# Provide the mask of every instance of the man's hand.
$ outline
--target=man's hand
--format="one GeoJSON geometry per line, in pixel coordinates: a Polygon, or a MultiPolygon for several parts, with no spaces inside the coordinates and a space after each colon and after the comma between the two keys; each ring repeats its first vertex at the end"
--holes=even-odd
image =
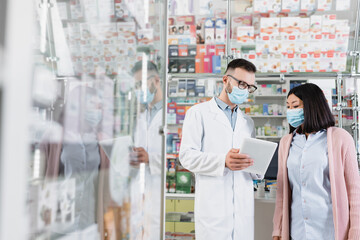
{"type": "Polygon", "coordinates": [[[133,151],[130,155],[130,164],[133,166],[139,166],[140,163],[149,163],[149,158],[148,154],[145,150],[144,148],[140,147],[138,148],[133,148],[134,153],[133,151]]]}
{"type": "Polygon", "coordinates": [[[242,170],[252,166],[254,161],[248,155],[239,153],[239,149],[232,149],[227,153],[225,161],[225,166],[234,171],[238,170],[242,170]]]}

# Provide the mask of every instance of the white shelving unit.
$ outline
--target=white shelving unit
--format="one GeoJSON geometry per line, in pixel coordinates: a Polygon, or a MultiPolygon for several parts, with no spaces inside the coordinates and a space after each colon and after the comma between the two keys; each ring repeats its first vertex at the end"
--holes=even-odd
{"type": "Polygon", "coordinates": [[[282,95],[278,94],[280,95],[272,94],[274,95],[256,95],[253,97],[258,98],[283,98],[287,97],[287,94],[280,94],[282,95]]]}
{"type": "Polygon", "coordinates": [[[192,194],[183,194],[171,193],[166,193],[165,195],[167,200],[168,199],[176,199],[189,200],[193,200],[195,198],[195,194],[191,193],[192,194]]]}
{"type": "Polygon", "coordinates": [[[252,118],[286,118],[286,115],[248,115],[252,118]]]}
{"type": "Polygon", "coordinates": [[[280,139],[283,137],[277,136],[256,136],[256,138],[263,139],[280,139]]]}

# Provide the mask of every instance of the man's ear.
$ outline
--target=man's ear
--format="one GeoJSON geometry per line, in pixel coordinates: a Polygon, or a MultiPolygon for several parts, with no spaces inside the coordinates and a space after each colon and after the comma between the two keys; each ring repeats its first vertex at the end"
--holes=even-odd
{"type": "Polygon", "coordinates": [[[223,83],[226,85],[228,81],[228,77],[224,75],[222,79],[223,83]]]}
{"type": "Polygon", "coordinates": [[[159,76],[157,74],[155,77],[155,82],[156,86],[160,86],[161,84],[161,80],[159,76]]]}

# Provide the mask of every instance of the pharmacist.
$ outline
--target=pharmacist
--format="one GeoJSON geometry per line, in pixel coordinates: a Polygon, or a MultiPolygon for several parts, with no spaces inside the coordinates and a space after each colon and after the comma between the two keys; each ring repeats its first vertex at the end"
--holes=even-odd
{"type": "Polygon", "coordinates": [[[135,81],[135,92],[139,107],[137,113],[138,114],[134,134],[134,147],[130,162],[133,167],[138,170],[131,183],[131,197],[132,209],[136,209],[136,213],[132,218],[131,229],[132,239],[147,239],[156,240],[160,239],[160,232],[161,178],[161,136],[159,133],[159,129],[162,124],[162,102],[163,94],[160,79],[156,65],[149,61],[138,61],[131,71],[135,81]],[[142,180],[141,164],[145,163],[145,181],[142,180]],[[142,192],[143,184],[145,184],[144,188],[144,192],[142,192]]]}
{"type": "Polygon", "coordinates": [[[250,240],[254,238],[254,205],[253,180],[261,176],[254,175],[240,171],[254,164],[252,159],[246,155],[240,153],[238,148],[242,139],[255,136],[254,124],[251,118],[242,113],[238,106],[247,100],[249,93],[253,93],[257,89],[254,85],[256,68],[252,63],[243,59],[235,59],[228,64],[223,80],[223,89],[219,96],[214,98],[207,102],[191,107],[187,112],[183,126],[182,141],[180,149],[180,161],[182,166],[196,174],[195,201],[195,226],[196,240],[216,240],[220,239],[245,240],[250,240]]]}

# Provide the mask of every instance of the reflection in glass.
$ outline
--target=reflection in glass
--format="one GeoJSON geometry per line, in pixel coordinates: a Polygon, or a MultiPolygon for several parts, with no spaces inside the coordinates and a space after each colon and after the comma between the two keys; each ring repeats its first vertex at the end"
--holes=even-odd
{"type": "Polygon", "coordinates": [[[29,185],[28,203],[31,220],[29,239],[160,239],[161,137],[158,131],[162,123],[162,81],[160,77],[160,49],[163,43],[159,10],[165,2],[159,1],[135,1],[93,0],[51,1],[51,5],[39,0],[35,0],[34,8],[36,15],[37,37],[35,41],[35,67],[32,93],[33,97],[34,114],[31,132],[34,137],[31,147],[32,155],[29,171],[31,178],[29,185]]]}

